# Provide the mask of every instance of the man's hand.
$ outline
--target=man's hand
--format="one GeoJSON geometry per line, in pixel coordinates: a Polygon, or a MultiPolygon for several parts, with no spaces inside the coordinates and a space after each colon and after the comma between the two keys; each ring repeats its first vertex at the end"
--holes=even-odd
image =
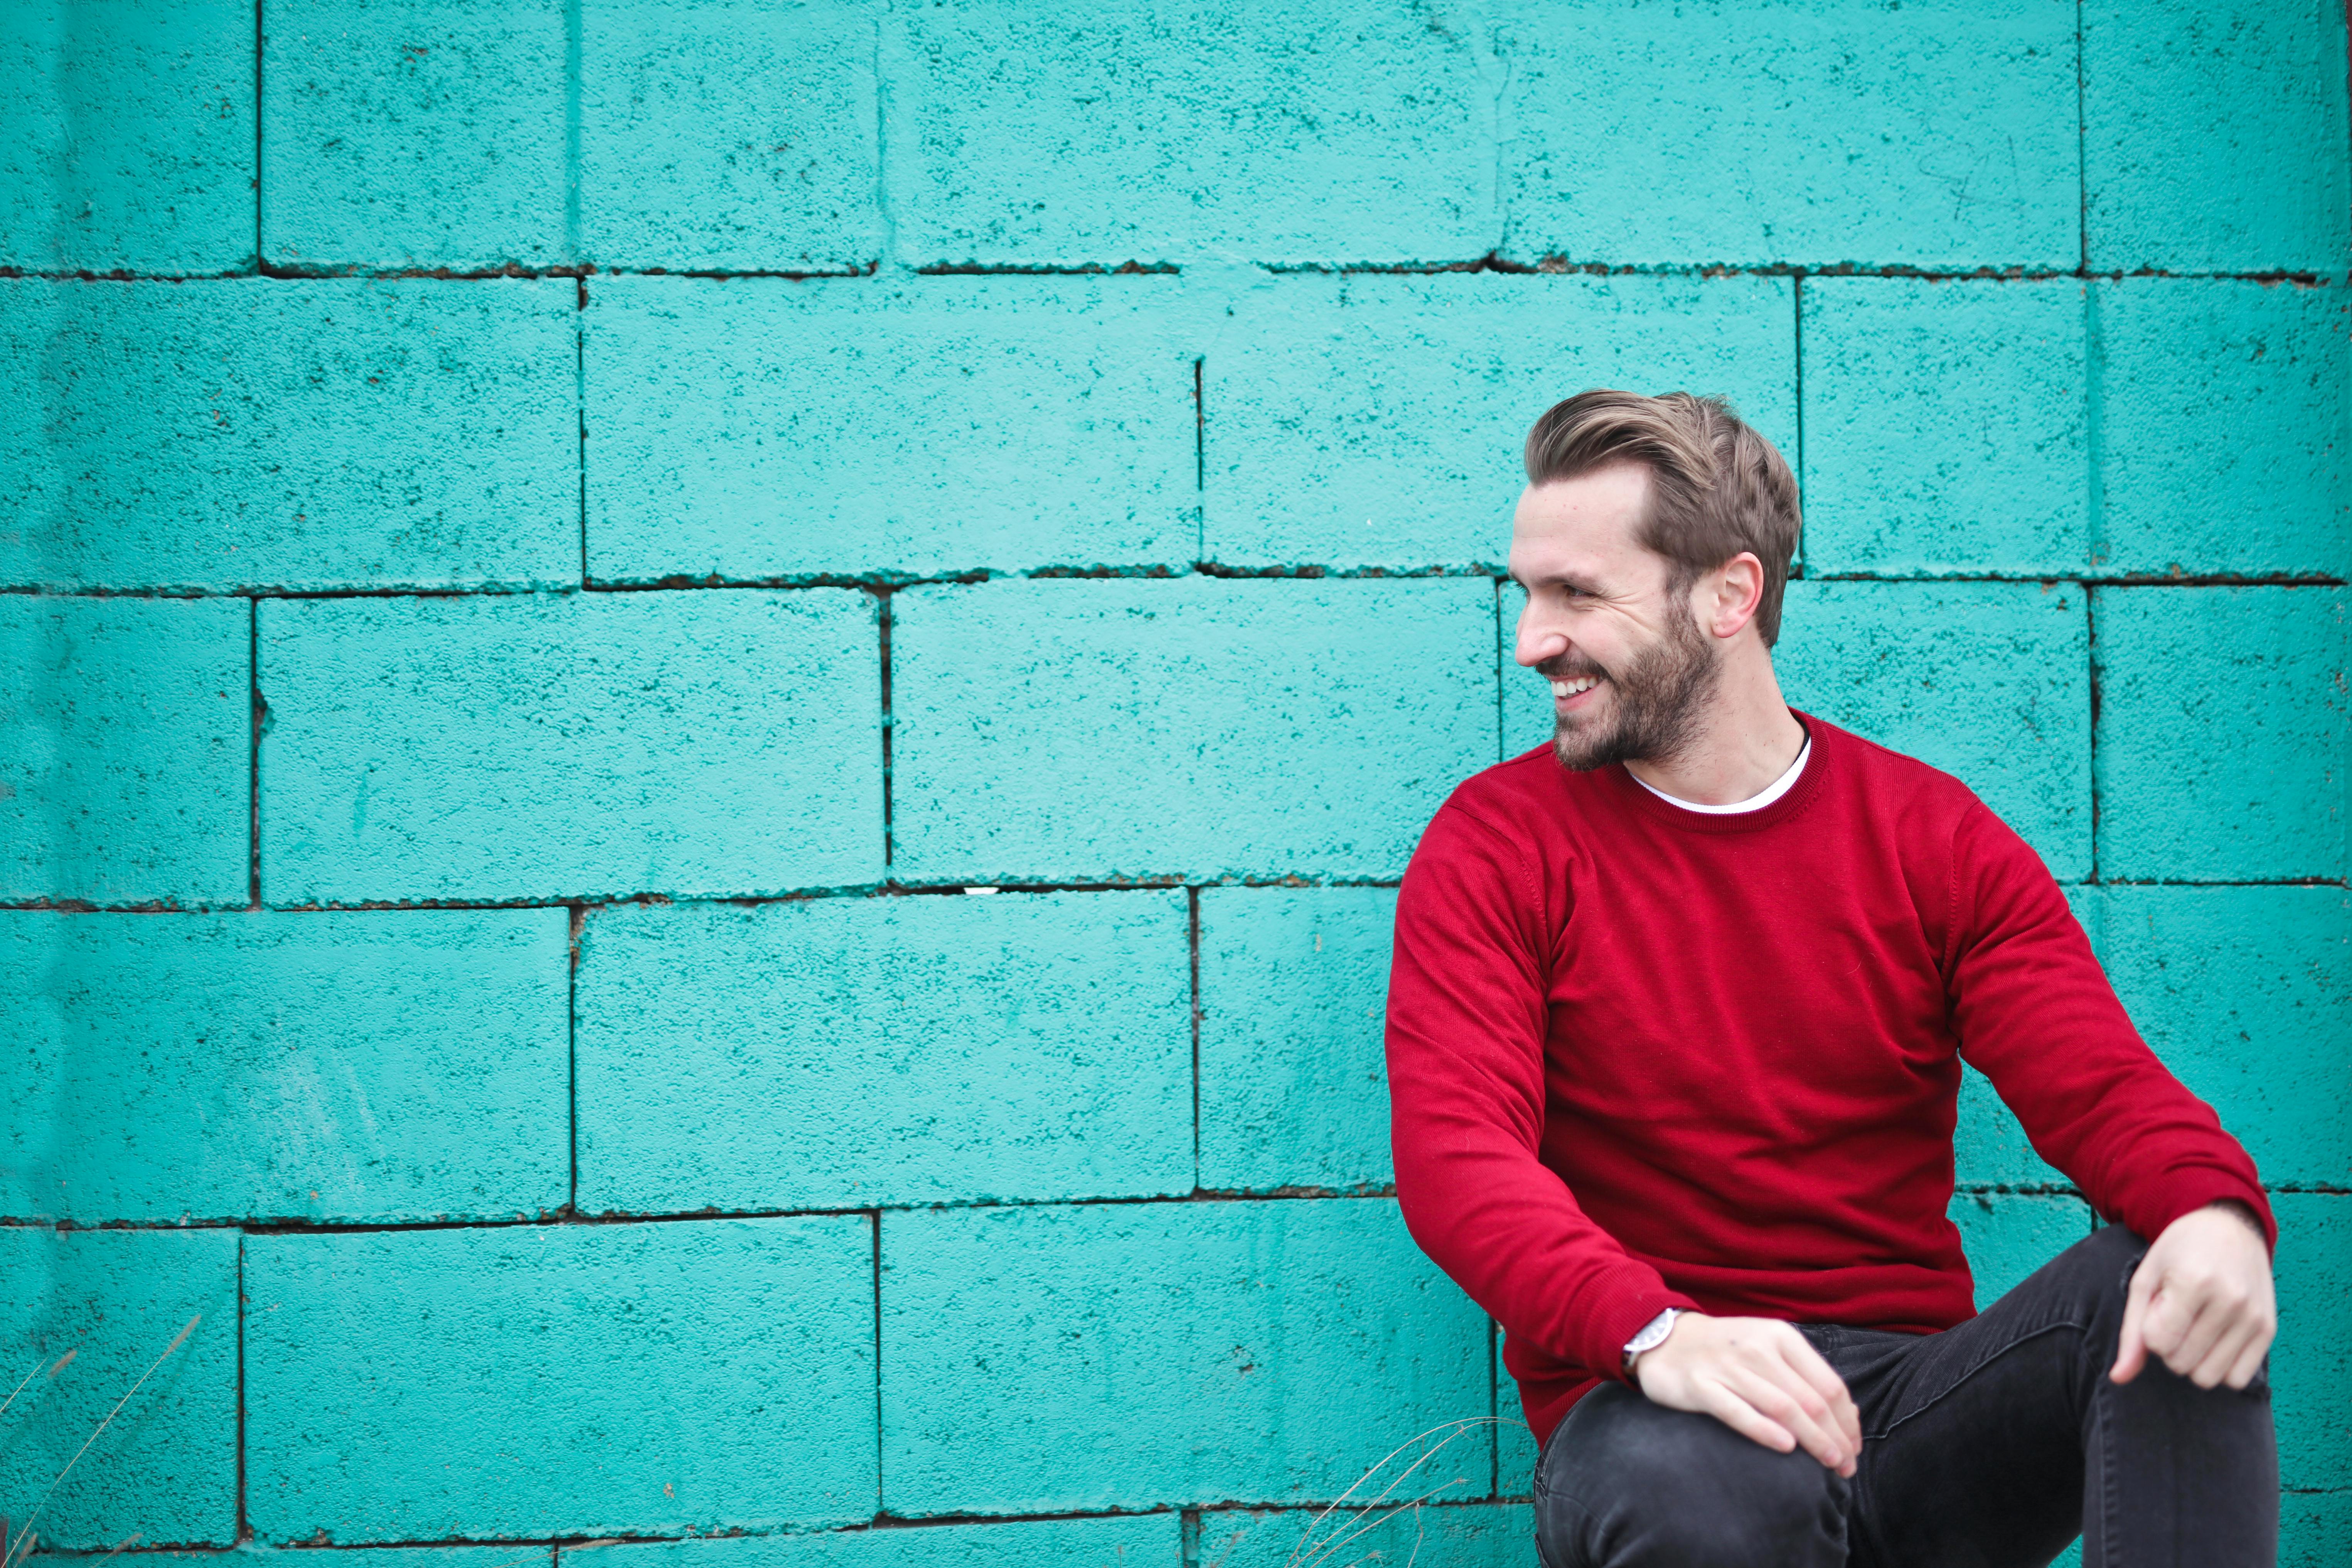
{"type": "Polygon", "coordinates": [[[2117,1384],[2133,1381],[2152,1352],[2172,1371],[2207,1390],[2224,1383],[2233,1389],[2246,1388],[2276,1335],[2274,1289],[2264,1237],[2252,1215],[2239,1204],[2214,1204],[2179,1217],[2163,1230],[2143,1258],[2129,1283],[2117,1357],[2109,1375],[2117,1384]]]}
{"type": "Polygon", "coordinates": [[[1801,1447],[1824,1465],[1848,1479],[1854,1474],[1861,1443],[1858,1412],[1842,1380],[1796,1329],[1787,1322],[1759,1318],[1717,1318],[1685,1310],[1675,1317],[1666,1342],[1637,1356],[1634,1377],[1644,1395],[1661,1405],[1713,1415],[1738,1433],[1780,1453],[1801,1447]]]}

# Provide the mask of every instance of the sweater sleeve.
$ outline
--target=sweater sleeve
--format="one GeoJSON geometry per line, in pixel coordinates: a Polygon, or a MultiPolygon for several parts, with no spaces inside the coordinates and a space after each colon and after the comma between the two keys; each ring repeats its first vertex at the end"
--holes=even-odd
{"type": "Polygon", "coordinates": [[[1409,866],[1399,896],[1386,1031],[1397,1195],[1408,1227],[1423,1249],[1513,1337],[1602,1377],[1622,1380],[1622,1348],[1642,1326],[1668,1306],[1695,1306],[1590,1220],[1561,1179],[1538,1158],[1544,1117],[1548,942],[1538,893],[1515,845],[1459,806],[1448,805],[1430,826],[1409,866]]]}
{"type": "Polygon", "coordinates": [[[1946,971],[1962,1057],[1988,1076],[2042,1158],[2074,1181],[2101,1213],[2151,1239],[2179,1215],[2219,1200],[2239,1200],[2254,1213],[2273,1247],[2277,1230],[2252,1162],[2208,1106],[2178,1081],[2137,1035],[2055,882],[2032,849],[1979,803],[1972,802],[1954,832],[1946,971]]]}

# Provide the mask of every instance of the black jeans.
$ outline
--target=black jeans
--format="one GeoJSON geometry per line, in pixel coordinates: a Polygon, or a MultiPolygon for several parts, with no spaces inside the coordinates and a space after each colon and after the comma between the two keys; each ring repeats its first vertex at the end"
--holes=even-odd
{"type": "Polygon", "coordinates": [[[2128,1278],[2147,1245],[2128,1230],[2109,1226],[2063,1253],[1977,1318],[1941,1333],[1920,1335],[1819,1325],[1800,1327],[1843,1379],[1858,1406],[1864,1439],[1856,1477],[1847,1481],[1800,1450],[1783,1456],[1735,1433],[1711,1416],[1660,1407],[1624,1384],[1606,1384],[1580,1401],[1546,1443],[1533,1485],[1538,1551],[1546,1568],[2022,1568],[2047,1563],[2081,1532],[2085,1568],[2273,1565],[2278,1525],[2277,1466],[2266,1371],[2245,1391],[2200,1390],[2154,1358],[2130,1384],[2110,1382],[2128,1278]]]}

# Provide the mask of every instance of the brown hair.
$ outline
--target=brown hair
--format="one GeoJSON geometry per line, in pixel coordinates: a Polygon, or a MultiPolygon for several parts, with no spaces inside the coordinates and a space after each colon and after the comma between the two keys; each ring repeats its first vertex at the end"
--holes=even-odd
{"type": "Polygon", "coordinates": [[[1754,552],[1764,566],[1765,581],[1755,623],[1767,647],[1777,642],[1783,592],[1801,527],[1797,486],[1789,467],[1772,445],[1737,416],[1726,399],[1674,392],[1656,397],[1598,388],[1557,403],[1535,422],[1525,446],[1525,468],[1532,485],[1570,479],[1614,462],[1640,462],[1652,475],[1653,500],[1637,542],[1673,563],[1672,584],[1677,592],[1743,551],[1754,552]]]}

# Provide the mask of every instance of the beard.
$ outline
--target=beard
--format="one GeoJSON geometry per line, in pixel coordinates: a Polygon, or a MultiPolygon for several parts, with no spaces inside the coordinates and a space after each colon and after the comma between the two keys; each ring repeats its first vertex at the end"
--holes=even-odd
{"type": "Polygon", "coordinates": [[[1561,766],[1580,773],[1631,760],[1662,763],[1679,755],[1696,741],[1701,730],[1703,704],[1719,679],[1720,666],[1693,616],[1670,613],[1665,635],[1612,671],[1580,656],[1564,658],[1537,666],[1538,672],[1553,681],[1591,676],[1609,683],[1613,698],[1607,716],[1560,715],[1558,719],[1553,749],[1561,766]]]}

